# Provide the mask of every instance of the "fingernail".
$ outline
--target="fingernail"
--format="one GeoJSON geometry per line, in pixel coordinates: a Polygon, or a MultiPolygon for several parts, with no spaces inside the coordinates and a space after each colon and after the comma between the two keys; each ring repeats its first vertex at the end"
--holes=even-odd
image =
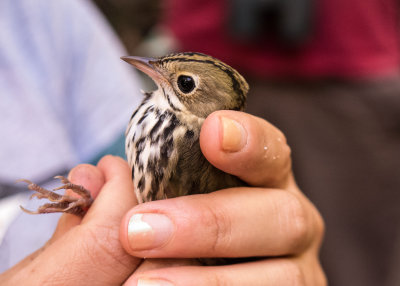
{"type": "Polygon", "coordinates": [[[165,280],[153,279],[142,279],[144,278],[137,280],[137,286],[173,286],[173,284],[165,280]]]}
{"type": "Polygon", "coordinates": [[[146,250],[154,248],[161,246],[166,243],[171,236],[174,230],[173,224],[169,218],[165,215],[159,214],[145,213],[147,214],[134,214],[130,219],[128,225],[128,239],[132,250],[146,250]]]}
{"type": "Polygon", "coordinates": [[[236,121],[226,117],[221,116],[222,134],[222,150],[229,152],[236,152],[242,149],[246,143],[247,138],[247,134],[241,124],[236,121]]]}

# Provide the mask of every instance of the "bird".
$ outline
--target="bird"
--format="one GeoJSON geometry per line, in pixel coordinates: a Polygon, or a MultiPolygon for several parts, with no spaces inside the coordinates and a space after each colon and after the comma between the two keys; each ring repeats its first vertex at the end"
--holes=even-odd
{"type": "Polygon", "coordinates": [[[244,78],[235,69],[212,57],[204,54],[187,52],[171,54],[160,58],[122,57],[122,59],[151,77],[157,86],[156,90],[152,92],[144,92],[145,97],[139,106],[134,112],[127,128],[125,146],[127,159],[132,171],[132,176],[138,203],[200,193],[208,193],[219,189],[243,185],[243,181],[216,168],[208,162],[201,152],[199,141],[201,126],[208,115],[217,110],[244,110],[246,98],[249,87],[244,78]]]}
{"type": "MultiPolygon", "coordinates": [[[[201,152],[199,140],[201,127],[207,116],[218,110],[229,110],[244,111],[249,86],[244,77],[232,67],[213,57],[205,54],[194,52],[180,52],[156,58],[132,56],[120,57],[125,61],[150,77],[157,86],[156,90],[148,92],[143,91],[144,96],[142,101],[133,112],[125,133],[126,138],[125,145],[127,160],[131,169],[135,195],[139,203],[171,198],[187,195],[209,193],[220,189],[247,185],[241,179],[218,169],[208,162],[201,152]]],[[[52,203],[43,205],[36,211],[22,210],[32,213],[65,212],[83,215],[93,201],[89,192],[82,187],[71,183],[66,177],[57,176],[64,185],[56,189],[71,189],[81,195],[80,199],[59,195],[55,196],[52,191],[46,190],[27,180],[22,180],[27,183],[29,189],[36,191],[35,197],[51,199],[52,203]]]]}

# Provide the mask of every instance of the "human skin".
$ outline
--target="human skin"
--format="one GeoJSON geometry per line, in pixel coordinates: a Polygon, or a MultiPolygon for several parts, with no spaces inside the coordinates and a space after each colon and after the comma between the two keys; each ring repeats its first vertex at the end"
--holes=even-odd
{"type": "Polygon", "coordinates": [[[319,262],[318,255],[324,231],[323,221],[317,210],[301,192],[295,183],[291,169],[290,150],[282,133],[276,128],[264,120],[244,113],[231,111],[218,111],[209,116],[203,125],[199,142],[205,157],[218,168],[239,177],[251,186],[221,190],[208,194],[195,195],[145,203],[138,205],[134,197],[129,167],[121,158],[105,156],[97,166],[80,165],[71,170],[69,178],[72,182],[86,186],[96,199],[84,218],[63,214],[53,236],[46,245],[0,276],[0,285],[121,285],[251,285],[326,285],[326,279],[319,262]],[[255,257],[259,257],[255,261],[231,265],[204,267],[191,258],[206,257],[255,257]],[[143,221],[152,227],[149,232],[128,232],[130,217],[142,213],[143,221]]]}

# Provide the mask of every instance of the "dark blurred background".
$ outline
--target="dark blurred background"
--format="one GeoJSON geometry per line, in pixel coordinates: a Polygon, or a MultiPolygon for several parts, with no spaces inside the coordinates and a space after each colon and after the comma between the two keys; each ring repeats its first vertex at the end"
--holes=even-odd
{"type": "Polygon", "coordinates": [[[139,45],[151,35],[154,28],[160,21],[163,12],[162,5],[162,1],[157,0],[119,0],[115,1],[107,0],[94,0],[93,2],[99,7],[113,27],[129,53],[136,54],[139,45]]]}

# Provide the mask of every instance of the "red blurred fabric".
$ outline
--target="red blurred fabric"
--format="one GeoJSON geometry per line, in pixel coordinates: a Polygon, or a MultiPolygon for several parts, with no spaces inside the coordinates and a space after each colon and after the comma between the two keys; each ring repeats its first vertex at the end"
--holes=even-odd
{"type": "Polygon", "coordinates": [[[226,0],[167,0],[165,22],[178,40],[181,50],[203,52],[214,56],[235,66],[240,71],[251,75],[260,76],[332,77],[352,78],[379,77],[398,74],[398,70],[400,57],[399,52],[398,5],[396,0],[315,0],[314,31],[307,43],[300,48],[288,50],[280,46],[267,38],[262,38],[250,43],[240,43],[229,36],[227,25],[228,9],[226,0]]]}

